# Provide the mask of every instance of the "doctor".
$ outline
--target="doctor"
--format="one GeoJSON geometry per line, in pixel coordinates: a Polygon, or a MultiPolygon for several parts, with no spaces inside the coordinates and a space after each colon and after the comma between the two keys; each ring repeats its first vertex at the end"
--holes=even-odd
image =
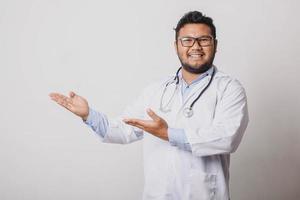
{"type": "Polygon", "coordinates": [[[131,106],[127,107],[121,116],[115,119],[111,119],[104,114],[89,108],[87,100],[71,91],[68,97],[58,93],[51,93],[50,98],[59,104],[80,117],[101,137],[103,142],[124,144],[143,139],[145,184],[143,196],[143,200],[229,200],[229,174],[230,154],[236,150],[241,140],[248,123],[248,116],[246,96],[245,91],[239,81],[220,71],[213,64],[214,57],[217,49],[216,30],[212,19],[197,11],[193,11],[185,14],[179,21],[175,29],[175,47],[181,66],[175,75],[154,83],[147,87],[131,106]]]}

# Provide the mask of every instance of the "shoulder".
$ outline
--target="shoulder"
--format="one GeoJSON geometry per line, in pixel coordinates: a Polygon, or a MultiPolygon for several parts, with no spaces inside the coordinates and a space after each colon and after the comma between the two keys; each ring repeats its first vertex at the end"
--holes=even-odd
{"type": "Polygon", "coordinates": [[[215,80],[216,86],[218,90],[218,91],[223,93],[227,91],[228,92],[240,92],[245,93],[245,90],[243,86],[240,81],[236,78],[216,68],[216,73],[214,78],[215,80]]]}

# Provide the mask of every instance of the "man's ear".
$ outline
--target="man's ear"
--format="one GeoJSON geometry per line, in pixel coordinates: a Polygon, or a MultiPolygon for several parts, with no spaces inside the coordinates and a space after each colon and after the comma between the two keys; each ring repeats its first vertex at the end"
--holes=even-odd
{"type": "Polygon", "coordinates": [[[215,50],[215,54],[217,52],[218,40],[216,38],[214,41],[215,50]]]}
{"type": "Polygon", "coordinates": [[[177,44],[177,40],[174,41],[174,46],[176,54],[178,55],[178,49],[177,44]]]}

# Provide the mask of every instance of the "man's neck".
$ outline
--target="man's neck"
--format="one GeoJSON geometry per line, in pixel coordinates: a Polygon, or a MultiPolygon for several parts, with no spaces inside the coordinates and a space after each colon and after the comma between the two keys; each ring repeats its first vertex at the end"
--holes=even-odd
{"type": "Polygon", "coordinates": [[[187,71],[183,68],[182,69],[182,77],[187,84],[189,85],[203,73],[198,74],[194,74],[187,71]]]}

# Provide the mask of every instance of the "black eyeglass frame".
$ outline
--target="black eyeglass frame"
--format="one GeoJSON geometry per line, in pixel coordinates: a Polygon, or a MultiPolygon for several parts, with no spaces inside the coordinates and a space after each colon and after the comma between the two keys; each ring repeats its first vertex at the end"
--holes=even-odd
{"type": "Polygon", "coordinates": [[[185,47],[192,47],[195,43],[196,40],[198,44],[198,45],[202,47],[212,46],[212,45],[215,40],[213,36],[209,35],[204,35],[206,36],[201,36],[196,38],[194,37],[185,36],[183,37],[178,38],[177,41],[180,40],[182,46],[185,47]],[[184,40],[183,42],[184,39],[192,39],[193,41],[193,43],[189,45],[184,44],[184,40]],[[208,39],[208,38],[210,39],[209,44],[203,44],[203,42],[202,43],[200,42],[204,40],[200,40],[203,39],[208,39]]]}

